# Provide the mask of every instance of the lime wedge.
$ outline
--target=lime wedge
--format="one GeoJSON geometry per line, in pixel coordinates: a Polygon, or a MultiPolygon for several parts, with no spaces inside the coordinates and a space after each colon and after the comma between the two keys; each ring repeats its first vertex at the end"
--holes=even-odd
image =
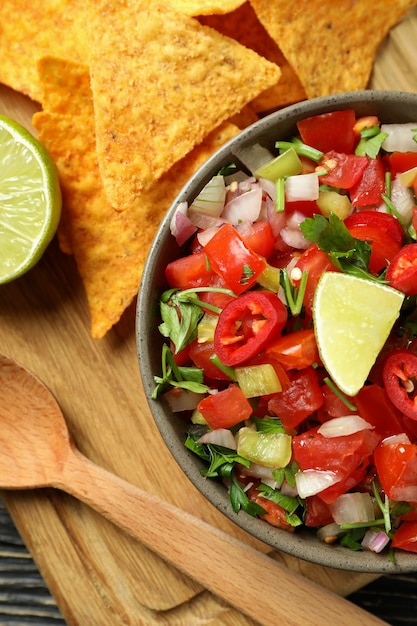
{"type": "Polygon", "coordinates": [[[404,299],[404,294],[385,285],[337,272],[325,272],[320,279],[315,294],[313,305],[313,319],[317,344],[322,361],[329,375],[342,392],[350,396],[354,395],[361,389],[398,316],[404,299]]]}
{"type": "Polygon", "coordinates": [[[39,141],[32,136],[30,132],[16,122],[5,116],[0,115],[0,284],[7,283],[25,273],[38,262],[56,232],[61,212],[61,195],[56,168],[51,158],[39,141]]]}

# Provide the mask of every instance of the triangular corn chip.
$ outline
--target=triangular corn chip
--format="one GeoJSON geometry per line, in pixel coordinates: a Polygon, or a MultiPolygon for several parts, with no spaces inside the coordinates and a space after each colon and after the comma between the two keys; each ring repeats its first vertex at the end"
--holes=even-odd
{"type": "Polygon", "coordinates": [[[90,51],[89,62],[95,112],[97,151],[102,177],[108,200],[117,210],[131,209],[139,200],[141,191],[148,188],[215,128],[236,113],[261,92],[277,82],[280,76],[279,67],[236,42],[159,2],[116,0],[110,3],[105,0],[90,0],[90,51]]]}
{"type": "Polygon", "coordinates": [[[391,28],[399,21],[406,11],[416,4],[416,0],[397,0],[393,1],[365,0],[300,0],[293,2],[286,0],[250,0],[259,19],[280,48],[300,79],[309,98],[343,92],[365,89],[369,80],[374,60],[378,47],[391,28]]]}
{"type": "Polygon", "coordinates": [[[57,166],[63,195],[63,211],[58,233],[61,246],[64,252],[72,252],[85,287],[91,318],[91,333],[94,338],[102,338],[117,321],[136,296],[147,252],[161,220],[177,194],[195,170],[220,146],[238,132],[238,127],[225,123],[189,154],[181,160],[154,185],[140,196],[140,200],[131,211],[116,212],[107,201],[100,175],[96,152],[94,125],[93,102],[90,94],[89,107],[86,95],[86,85],[88,81],[88,68],[55,59],[45,59],[40,64],[43,77],[47,77],[48,87],[43,89],[44,94],[51,91],[53,76],[57,83],[55,96],[50,93],[46,100],[51,103],[51,109],[34,115],[33,122],[41,140],[52,156],[57,166]],[[65,76],[72,91],[65,94],[63,88],[65,76]],[[67,101],[68,113],[64,110],[67,101]]]}

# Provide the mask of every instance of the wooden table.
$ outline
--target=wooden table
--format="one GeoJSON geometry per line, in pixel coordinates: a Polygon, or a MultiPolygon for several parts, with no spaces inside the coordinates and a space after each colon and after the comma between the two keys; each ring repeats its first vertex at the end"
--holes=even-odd
{"type": "MultiPolygon", "coordinates": [[[[119,324],[101,341],[92,340],[89,333],[89,317],[83,288],[72,258],[61,254],[55,240],[39,264],[23,278],[0,288],[0,351],[22,362],[40,376],[58,398],[78,447],[92,460],[129,481],[151,491],[263,551],[270,551],[267,547],[247,535],[212,507],[186,479],[167,450],[153,422],[142,392],[135,346],[135,306],[130,307],[119,324]]],[[[12,569],[14,582],[21,580],[24,599],[12,588],[0,589],[0,624],[61,624],[63,618],[69,626],[138,625],[245,625],[253,623],[236,611],[228,607],[88,508],[63,493],[50,489],[33,492],[2,492],[3,501],[59,608],[59,612],[39,581],[39,596],[33,593],[26,579],[36,573],[17,535],[11,541],[12,548],[3,545],[0,567],[12,569]],[[34,596],[45,598],[46,613],[33,604],[34,596]],[[16,605],[7,611],[10,601],[16,605]],[[23,607],[26,600],[29,612],[23,607]]],[[[417,42],[417,10],[413,10],[391,33],[379,52],[370,86],[379,89],[417,91],[417,71],[414,66],[417,42]]],[[[372,583],[375,577],[325,569],[275,552],[271,556],[338,593],[349,596],[371,582],[371,592],[353,595],[354,599],[388,620],[388,613],[378,613],[378,602],[367,603],[372,595],[385,594],[384,581],[390,588],[394,583],[381,579],[372,583]]],[[[31,113],[38,107],[5,88],[0,88],[0,112],[8,114],[30,127],[31,113]]],[[[12,533],[7,514],[2,512],[6,534],[12,533]]],[[[390,624],[403,623],[391,614],[390,624]]],[[[405,588],[407,583],[408,578],[397,581],[405,588]]]]}

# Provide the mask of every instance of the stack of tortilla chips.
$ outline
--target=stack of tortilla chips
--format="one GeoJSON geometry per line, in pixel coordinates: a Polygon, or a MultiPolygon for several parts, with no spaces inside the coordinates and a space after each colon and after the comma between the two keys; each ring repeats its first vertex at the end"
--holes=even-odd
{"type": "Polygon", "coordinates": [[[197,168],[225,142],[263,114],[308,97],[366,88],[377,48],[389,30],[417,0],[395,0],[382,6],[378,0],[332,0],[285,2],[281,0],[165,0],[31,0],[2,0],[0,11],[0,81],[40,103],[40,110],[32,119],[39,136],[58,166],[64,204],[58,234],[61,251],[73,255],[85,287],[91,318],[91,335],[101,339],[118,320],[137,294],[145,258],[157,228],[178,192],[197,168]]]}

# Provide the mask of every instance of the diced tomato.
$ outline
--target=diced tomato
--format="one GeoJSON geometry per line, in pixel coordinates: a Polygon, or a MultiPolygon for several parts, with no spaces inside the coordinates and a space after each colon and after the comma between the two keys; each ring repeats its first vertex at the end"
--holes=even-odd
{"type": "Polygon", "coordinates": [[[265,350],[266,355],[274,358],[288,369],[303,369],[320,361],[314,330],[311,328],[292,332],[281,336],[266,345],[265,350]]]}
{"type": "Polygon", "coordinates": [[[359,414],[364,420],[373,425],[378,433],[384,438],[401,433],[405,430],[401,412],[393,406],[388,397],[384,388],[376,384],[365,385],[352,400],[357,408],[359,414]]]}
{"type": "MultiPolygon", "coordinates": [[[[234,296],[227,293],[222,292],[216,291],[204,291],[199,293],[198,298],[203,302],[216,307],[222,309],[231,301],[235,299],[234,296]]],[[[207,286],[210,287],[216,287],[224,289],[229,289],[225,282],[221,277],[214,273],[213,274],[207,286]]]]}
{"type": "Polygon", "coordinates": [[[405,550],[411,552],[417,552],[417,521],[403,521],[395,533],[391,545],[394,548],[405,550]]]}
{"type": "Polygon", "coordinates": [[[285,509],[272,501],[262,496],[261,492],[257,490],[256,486],[252,486],[247,492],[247,495],[250,501],[254,502],[267,511],[265,515],[259,517],[274,526],[293,533],[296,528],[286,521],[286,513],[285,509]]]}
{"type": "Polygon", "coordinates": [[[339,396],[325,383],[321,388],[323,399],[323,404],[318,411],[317,418],[322,423],[330,419],[337,417],[341,417],[346,415],[355,413],[355,411],[350,410],[339,396]]]}
{"type": "Polygon", "coordinates": [[[399,173],[404,172],[417,166],[417,152],[394,152],[389,155],[385,155],[384,160],[387,165],[387,169],[390,171],[393,178],[399,173]]]}
{"type": "Polygon", "coordinates": [[[339,482],[320,493],[320,497],[328,503],[357,484],[364,478],[369,458],[379,441],[380,437],[371,430],[364,430],[349,435],[327,438],[317,432],[318,426],[293,437],[293,449],[294,457],[302,470],[315,469],[315,470],[335,472],[341,478],[339,482]]]}
{"type": "Polygon", "coordinates": [[[198,403],[198,409],[212,429],[223,428],[229,428],[249,418],[253,409],[250,404],[239,387],[233,384],[223,390],[216,393],[210,394],[198,403]]]}
{"type": "Polygon", "coordinates": [[[401,244],[388,234],[382,230],[376,225],[355,225],[347,227],[353,237],[369,243],[372,248],[369,264],[369,268],[372,273],[377,274],[383,270],[395,257],[401,249],[401,244]]]}
{"type": "Polygon", "coordinates": [[[223,364],[230,366],[235,366],[243,363],[257,354],[263,349],[267,342],[279,334],[284,327],[287,320],[287,309],[277,295],[269,291],[250,291],[231,301],[221,312],[215,329],[214,340],[215,352],[223,364]]]}
{"type": "Polygon", "coordinates": [[[368,158],[368,163],[359,181],[354,185],[350,189],[349,195],[353,206],[358,207],[377,205],[381,203],[381,197],[385,190],[385,168],[382,160],[379,156],[374,159],[368,158]]]}
{"type": "Polygon", "coordinates": [[[347,154],[334,151],[330,151],[325,154],[320,162],[321,167],[328,171],[327,174],[320,176],[320,180],[321,184],[325,184],[333,187],[348,190],[355,186],[361,180],[368,163],[367,157],[362,156],[358,156],[354,154],[347,154]]]}
{"type": "Polygon", "coordinates": [[[255,284],[257,278],[266,267],[266,263],[264,259],[246,246],[243,240],[231,224],[227,223],[220,228],[204,247],[204,251],[209,259],[211,269],[221,276],[232,291],[237,294],[243,293],[255,284]]]}
{"type": "Polygon", "coordinates": [[[376,227],[393,238],[397,243],[402,244],[404,240],[404,230],[398,219],[394,215],[370,209],[362,209],[353,213],[344,220],[345,226],[349,229],[355,226],[367,226],[376,227]]]}
{"type": "Polygon", "coordinates": [[[340,110],[309,117],[296,123],[303,142],[323,152],[327,152],[333,150],[340,152],[350,153],[353,149],[355,140],[354,126],[356,121],[354,110],[340,110]]]}
{"type": "Polygon", "coordinates": [[[387,270],[386,279],[391,286],[409,296],[417,294],[417,243],[412,243],[403,247],[392,260],[387,270]]]}
{"type": "MultiPolygon", "coordinates": [[[[308,275],[307,280],[303,303],[307,313],[311,316],[314,295],[319,279],[323,272],[328,271],[338,271],[338,270],[329,259],[326,253],[318,248],[317,244],[314,244],[302,253],[295,266],[301,270],[301,272],[307,271],[308,275]]],[[[295,286],[299,286],[299,280],[294,280],[295,286]]]]}
{"type": "Polygon", "coordinates": [[[374,451],[374,460],[380,482],[384,491],[391,500],[413,502],[417,501],[417,445],[404,443],[390,443],[389,440],[379,444],[374,451]]]}
{"type": "Polygon", "coordinates": [[[274,243],[275,241],[271,227],[267,220],[261,220],[251,224],[239,233],[245,245],[255,253],[267,259],[269,258],[274,248],[274,243]]]}
{"type": "Polygon", "coordinates": [[[319,212],[317,204],[315,200],[302,200],[298,201],[286,201],[285,206],[285,213],[289,215],[297,212],[307,217],[312,217],[314,214],[319,212]]]}
{"type": "MultiPolygon", "coordinates": [[[[369,462],[369,457],[365,457],[360,466],[355,469],[349,474],[342,476],[338,482],[325,489],[318,494],[325,503],[330,504],[336,500],[341,495],[351,490],[361,483],[365,478],[367,471],[367,466],[369,462]]],[[[338,472],[340,476],[340,472],[338,472]]]]}
{"type": "Polygon", "coordinates": [[[329,506],[319,497],[316,495],[306,498],[305,506],[306,508],[305,517],[305,525],[308,527],[324,526],[333,522],[333,518],[329,506]]]}
{"type": "Polygon", "coordinates": [[[230,380],[230,378],[221,370],[214,365],[209,358],[215,354],[214,349],[214,342],[208,342],[200,343],[196,340],[190,345],[189,354],[191,360],[196,366],[204,370],[205,377],[214,380],[230,380]]]}
{"type": "Polygon", "coordinates": [[[214,272],[210,269],[205,252],[199,252],[197,253],[188,255],[177,259],[166,266],[165,274],[169,287],[183,289],[200,286],[206,286],[210,284],[213,278],[214,272]]]}
{"type": "Polygon", "coordinates": [[[190,357],[190,344],[186,345],[180,352],[176,353],[175,352],[175,346],[173,342],[171,340],[170,345],[172,353],[173,352],[175,363],[179,366],[183,366],[189,363],[190,357]]]}
{"type": "Polygon", "coordinates": [[[290,378],[289,385],[280,392],[272,395],[268,403],[268,407],[269,411],[280,418],[285,428],[290,429],[294,428],[315,411],[320,408],[323,402],[323,398],[315,369],[308,367],[302,370],[293,372],[290,378]]]}

